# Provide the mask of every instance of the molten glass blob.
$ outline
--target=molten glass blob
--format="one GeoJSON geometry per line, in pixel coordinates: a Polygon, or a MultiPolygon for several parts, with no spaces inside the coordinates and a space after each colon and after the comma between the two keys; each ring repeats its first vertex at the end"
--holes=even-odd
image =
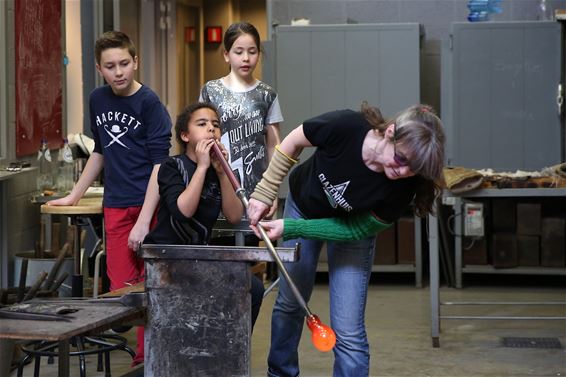
{"type": "Polygon", "coordinates": [[[318,316],[313,314],[313,315],[308,316],[306,320],[308,328],[312,331],[312,343],[319,351],[323,352],[327,352],[331,350],[334,346],[336,342],[336,336],[334,332],[330,327],[326,325],[321,322],[318,316]]]}

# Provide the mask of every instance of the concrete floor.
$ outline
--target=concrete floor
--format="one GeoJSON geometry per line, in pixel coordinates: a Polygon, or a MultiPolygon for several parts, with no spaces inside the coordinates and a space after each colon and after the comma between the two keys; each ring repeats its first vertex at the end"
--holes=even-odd
{"type": "MultiPolygon", "coordinates": [[[[507,348],[502,346],[502,337],[559,338],[562,346],[566,348],[566,320],[441,320],[440,348],[433,348],[430,333],[430,305],[428,288],[416,288],[411,285],[411,277],[403,281],[372,282],[370,286],[366,319],[371,349],[371,376],[409,377],[424,376],[468,377],[479,376],[489,377],[550,376],[566,376],[566,349],[507,348]]],[[[566,287],[563,281],[556,280],[560,283],[534,286],[496,284],[472,284],[463,289],[441,288],[441,301],[566,301],[566,287]]],[[[441,306],[441,315],[554,316],[566,316],[566,306],[461,306],[455,307],[441,306]]],[[[270,335],[270,317],[276,291],[266,297],[254,331],[252,342],[252,376],[265,376],[266,364],[270,335]]],[[[307,377],[332,376],[333,353],[320,353],[312,345],[309,338],[310,332],[305,330],[300,348],[301,375],[307,377]]],[[[328,287],[323,280],[316,287],[309,308],[328,323],[328,287]]],[[[112,355],[112,376],[121,376],[129,371],[130,359],[126,353],[114,351],[112,355]]],[[[57,364],[51,365],[44,364],[41,369],[41,377],[57,376],[57,364]]],[[[103,376],[103,372],[96,372],[96,360],[92,356],[87,363],[87,376],[103,376]]],[[[79,376],[76,362],[72,359],[71,376],[79,376]]],[[[25,369],[24,376],[33,376],[33,367],[31,363],[25,369]]],[[[526,277],[524,281],[539,281],[540,277],[526,277]]],[[[132,331],[126,334],[130,340],[134,338],[132,331]]]]}

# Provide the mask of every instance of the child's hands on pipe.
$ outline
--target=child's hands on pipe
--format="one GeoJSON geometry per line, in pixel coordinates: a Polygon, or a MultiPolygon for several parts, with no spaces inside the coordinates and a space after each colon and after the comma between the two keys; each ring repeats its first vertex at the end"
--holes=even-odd
{"type": "Polygon", "coordinates": [[[207,169],[211,163],[211,158],[210,153],[212,146],[216,141],[213,139],[203,139],[199,141],[198,140],[195,150],[197,166],[202,167],[207,169]]]}

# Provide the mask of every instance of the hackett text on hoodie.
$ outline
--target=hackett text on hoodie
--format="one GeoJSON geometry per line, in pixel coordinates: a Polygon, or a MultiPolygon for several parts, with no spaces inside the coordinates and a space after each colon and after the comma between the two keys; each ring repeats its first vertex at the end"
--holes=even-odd
{"type": "Polygon", "coordinates": [[[89,102],[91,129],[95,143],[94,151],[104,156],[104,207],[122,208],[142,205],[153,166],[166,160],[169,154],[171,133],[171,120],[167,111],[157,96],[149,87],[143,85],[136,93],[130,96],[116,96],[108,85],[96,89],[91,93],[89,102]]]}

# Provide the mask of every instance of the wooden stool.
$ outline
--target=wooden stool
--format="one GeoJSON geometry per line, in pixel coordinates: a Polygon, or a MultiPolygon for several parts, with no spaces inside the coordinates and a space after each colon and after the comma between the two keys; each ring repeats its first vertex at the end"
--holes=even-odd
{"type": "MultiPolygon", "coordinates": [[[[70,351],[68,356],[79,356],[80,377],[86,377],[86,363],[85,356],[94,354],[98,354],[97,372],[105,371],[105,377],[111,377],[110,360],[110,351],[117,350],[121,350],[127,352],[133,358],[136,354],[127,344],[127,340],[123,337],[112,334],[102,334],[94,336],[77,336],[70,339],[70,346],[75,347],[78,351],[70,351]],[[104,367],[102,360],[104,354],[104,367]]],[[[48,363],[52,363],[54,357],[59,357],[58,342],[48,341],[33,341],[22,346],[21,349],[26,355],[19,363],[18,368],[17,377],[22,377],[24,367],[30,359],[35,359],[34,370],[34,377],[39,377],[40,373],[41,357],[45,356],[48,357],[48,363]]]]}
{"type": "Polygon", "coordinates": [[[74,261],[74,273],[72,277],[72,297],[83,297],[83,277],[81,273],[80,233],[80,229],[77,225],[77,219],[82,216],[95,215],[103,215],[102,197],[96,197],[94,198],[84,198],[79,201],[77,205],[73,206],[51,206],[44,203],[41,207],[41,214],[56,214],[70,216],[71,224],[75,226],[75,232],[73,249],[74,261]]]}

